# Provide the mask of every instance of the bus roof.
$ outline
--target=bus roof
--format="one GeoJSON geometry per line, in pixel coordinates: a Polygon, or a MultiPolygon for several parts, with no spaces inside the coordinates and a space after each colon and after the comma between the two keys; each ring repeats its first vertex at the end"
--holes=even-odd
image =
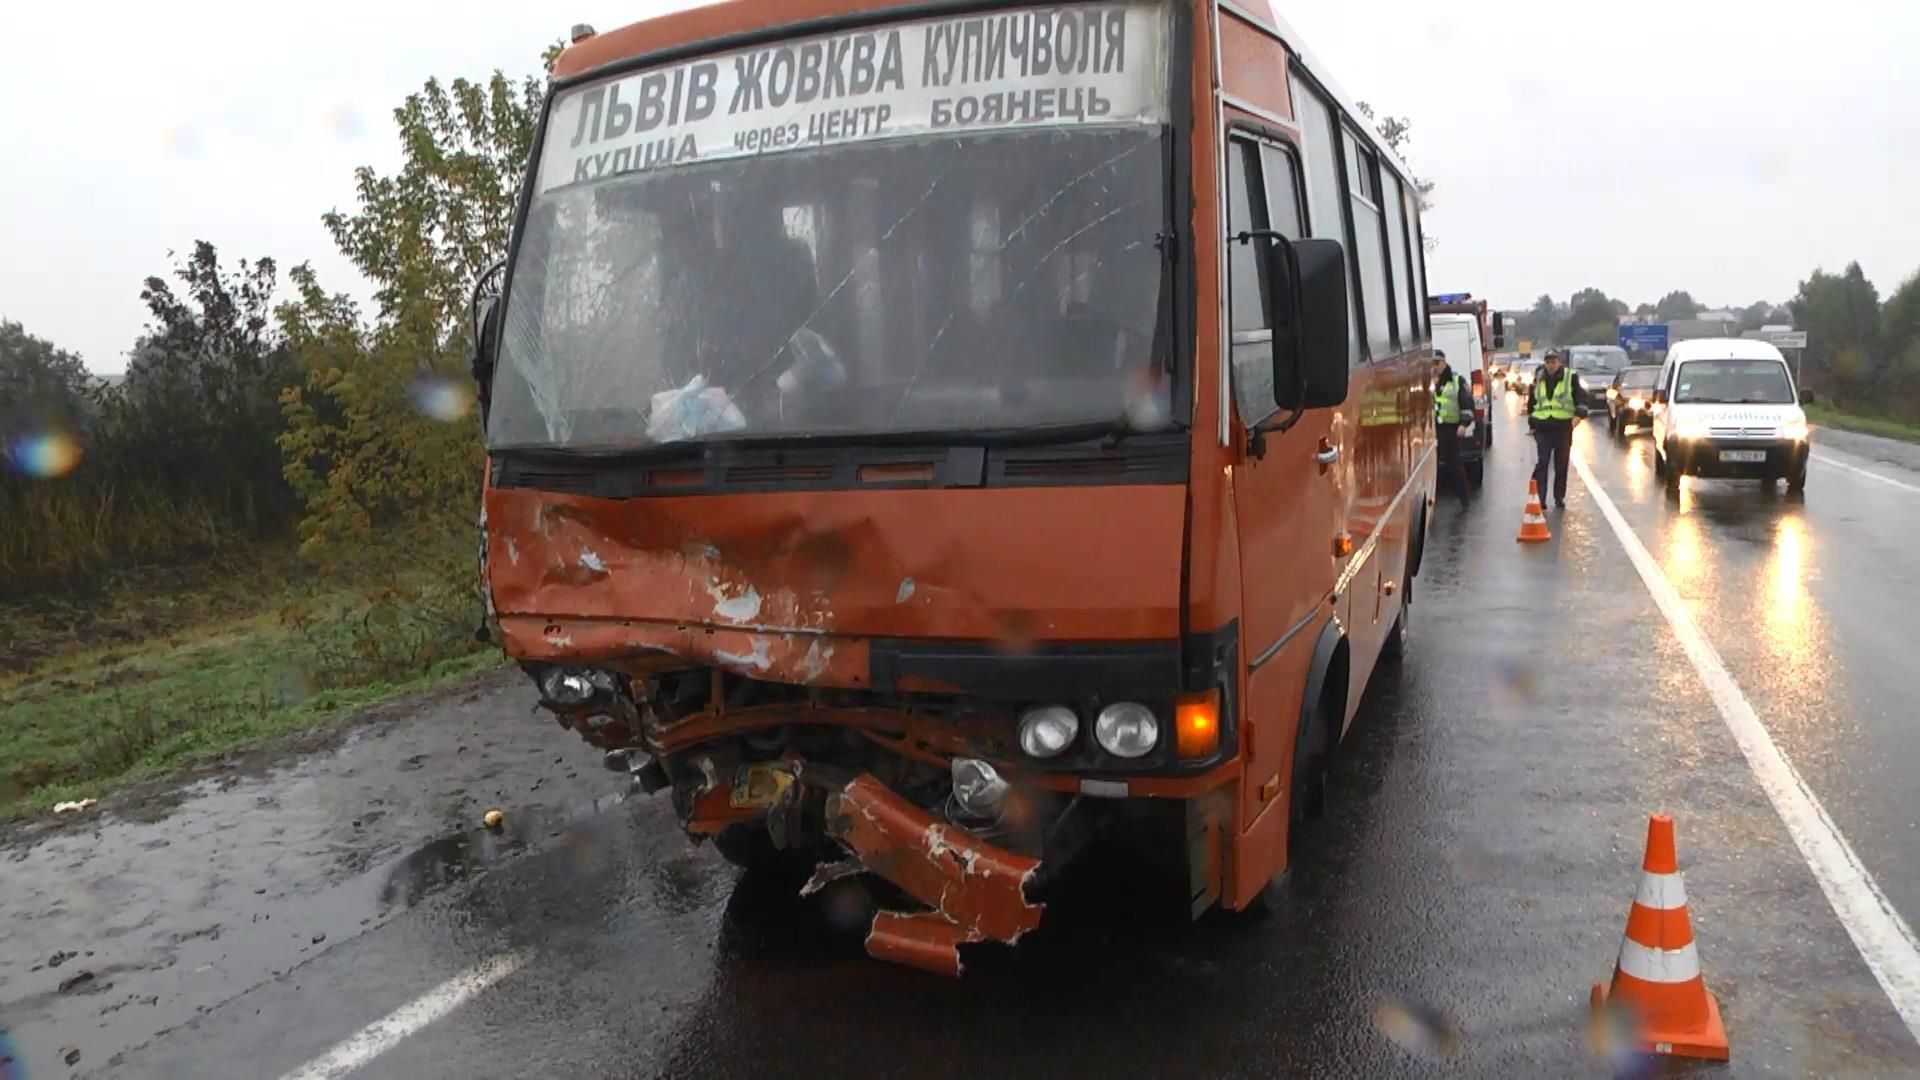
{"type": "MultiPolygon", "coordinates": [[[[1363,122],[1367,117],[1357,108],[1355,101],[1334,79],[1329,68],[1304,44],[1304,38],[1273,10],[1268,0],[1218,0],[1219,8],[1254,23],[1277,37],[1334,99],[1344,112],[1363,122]]],[[[1357,123],[1383,162],[1391,163],[1404,182],[1411,182],[1414,176],[1404,160],[1381,140],[1370,123],[1357,123]]]]}
{"type": "Polygon", "coordinates": [[[819,31],[816,24],[872,12],[877,17],[887,9],[910,7],[899,0],[719,0],[652,17],[589,36],[566,47],[555,61],[553,75],[556,80],[565,80],[637,57],[658,53],[660,62],[718,50],[737,43],[727,39],[791,29],[793,35],[819,31]]]}

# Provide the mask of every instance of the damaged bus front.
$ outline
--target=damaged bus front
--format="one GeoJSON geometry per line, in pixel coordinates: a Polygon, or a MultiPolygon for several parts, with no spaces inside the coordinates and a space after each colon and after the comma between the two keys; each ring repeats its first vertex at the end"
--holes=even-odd
{"type": "Polygon", "coordinates": [[[642,787],[670,798],[687,833],[743,866],[813,861],[812,889],[843,873],[874,873],[905,897],[873,920],[871,953],[957,975],[962,943],[1016,940],[1039,922],[1043,884],[1100,830],[1164,830],[1202,901],[1219,895],[1222,837],[1235,813],[1239,653],[1229,631],[1196,632],[1188,623],[1189,482],[1195,463],[1196,396],[1219,392],[1196,374],[1189,68],[1176,61],[1192,12],[1139,1],[936,11],[771,1],[721,4],[579,39],[561,56],[542,120],[501,294],[476,305],[487,446],[484,578],[503,639],[561,723],[634,768],[642,787]]]}

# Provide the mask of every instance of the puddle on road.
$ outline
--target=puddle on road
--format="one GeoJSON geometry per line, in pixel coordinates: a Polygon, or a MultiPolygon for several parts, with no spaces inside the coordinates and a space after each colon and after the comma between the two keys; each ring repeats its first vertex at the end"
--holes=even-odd
{"type": "Polygon", "coordinates": [[[125,819],[112,808],[90,823],[25,837],[0,853],[0,906],[9,920],[0,965],[0,1021],[34,1075],[65,1075],[64,1050],[78,1047],[93,1066],[209,1009],[530,848],[561,842],[590,853],[594,816],[625,797],[626,778],[602,770],[597,753],[529,716],[530,692],[516,684],[437,703],[408,721],[354,732],[332,750],[252,775],[199,781],[167,796],[136,802],[125,819]],[[506,815],[498,833],[479,825],[490,806],[506,815]],[[91,977],[60,987],[84,971],[91,977]]]}

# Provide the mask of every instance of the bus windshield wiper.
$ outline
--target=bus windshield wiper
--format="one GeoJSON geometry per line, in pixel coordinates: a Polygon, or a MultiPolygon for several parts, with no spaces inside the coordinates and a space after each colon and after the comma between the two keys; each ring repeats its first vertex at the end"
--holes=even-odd
{"type": "Polygon", "coordinates": [[[773,450],[895,447],[904,448],[1041,445],[1102,440],[1103,447],[1110,450],[1132,435],[1157,431],[1139,427],[1124,413],[1116,419],[1072,422],[1040,426],[987,429],[946,429],[806,434],[757,435],[745,433],[628,447],[548,447],[534,446],[497,448],[493,452],[546,463],[576,467],[613,467],[656,464],[679,459],[702,459],[714,454],[773,450]]]}

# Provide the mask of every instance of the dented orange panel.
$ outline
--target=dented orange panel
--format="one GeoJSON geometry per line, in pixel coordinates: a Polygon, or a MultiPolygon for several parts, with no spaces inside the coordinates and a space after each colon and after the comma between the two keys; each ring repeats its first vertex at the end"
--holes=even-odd
{"type": "MultiPolygon", "coordinates": [[[[1173,638],[1179,631],[1184,487],[1169,485],[945,490],[789,492],[612,500],[497,487],[486,493],[489,574],[495,608],[504,617],[526,614],[566,628],[545,644],[527,640],[535,655],[561,655],[563,637],[577,645],[597,633],[578,624],[625,621],[654,627],[628,640],[674,650],[685,648],[685,628],[727,628],[760,637],[772,634],[995,640],[1132,640],[1173,638]]],[[[753,655],[757,642],[743,637],[707,652],[753,655]]],[[[767,640],[767,653],[797,650],[804,661],[806,642],[767,640]]]]}

